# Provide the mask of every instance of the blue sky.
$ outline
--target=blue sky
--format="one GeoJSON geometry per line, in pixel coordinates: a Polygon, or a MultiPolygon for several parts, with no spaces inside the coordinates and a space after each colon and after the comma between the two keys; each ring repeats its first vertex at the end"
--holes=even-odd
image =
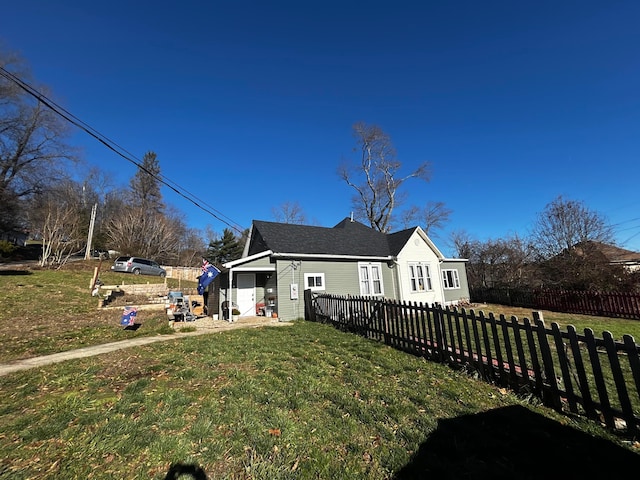
{"type": "MultiPolygon", "coordinates": [[[[253,219],[274,220],[273,210],[286,202],[297,202],[313,225],[332,226],[350,214],[353,191],[335,173],[343,160],[357,160],[351,126],[358,121],[378,125],[390,135],[406,174],[426,160],[432,164],[431,182],[408,181],[404,188],[408,205],[442,200],[453,212],[445,229],[433,237],[446,254],[448,233],[462,230],[480,240],[527,234],[537,214],[558,195],[584,203],[614,224],[619,244],[640,252],[640,201],[638,156],[640,152],[640,1],[516,1],[380,2],[330,1],[316,2],[120,1],[100,2],[22,0],[4,5],[0,22],[0,38],[5,50],[20,52],[38,81],[49,86],[56,102],[140,160],[150,149],[157,154],[162,174],[205,202],[225,219],[247,228],[253,219]]],[[[82,148],[86,161],[112,173],[115,183],[126,185],[137,168],[78,129],[71,140],[82,148]]],[[[221,232],[227,225],[165,188],[164,200],[185,213],[189,226],[221,232]]]]}

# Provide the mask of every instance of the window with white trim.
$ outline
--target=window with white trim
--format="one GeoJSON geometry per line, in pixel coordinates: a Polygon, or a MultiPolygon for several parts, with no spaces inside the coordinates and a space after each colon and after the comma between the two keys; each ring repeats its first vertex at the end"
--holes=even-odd
{"type": "Polygon", "coordinates": [[[408,263],[409,271],[409,277],[412,292],[416,292],[429,291],[433,290],[431,277],[430,274],[430,269],[428,264],[420,263],[408,263]]]}
{"type": "Polygon", "coordinates": [[[369,264],[359,263],[360,294],[364,296],[382,296],[384,292],[383,288],[381,264],[369,264]]]}
{"type": "Polygon", "coordinates": [[[304,276],[305,288],[314,291],[325,290],[325,273],[305,273],[304,276]]]}
{"type": "Polygon", "coordinates": [[[443,281],[443,285],[444,289],[460,289],[460,284],[458,275],[458,271],[454,269],[449,270],[442,270],[443,281]]]}

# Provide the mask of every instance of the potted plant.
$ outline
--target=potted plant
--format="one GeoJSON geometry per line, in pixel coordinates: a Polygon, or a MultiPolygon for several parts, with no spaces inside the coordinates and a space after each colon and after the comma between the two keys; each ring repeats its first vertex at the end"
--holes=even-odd
{"type": "Polygon", "coordinates": [[[235,307],[232,311],[232,319],[233,321],[237,321],[239,319],[240,311],[236,308],[235,307]]]}

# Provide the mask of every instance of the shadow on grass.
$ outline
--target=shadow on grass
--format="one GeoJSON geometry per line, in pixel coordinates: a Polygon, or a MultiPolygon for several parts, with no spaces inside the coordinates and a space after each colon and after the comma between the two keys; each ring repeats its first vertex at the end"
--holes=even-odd
{"type": "Polygon", "coordinates": [[[554,421],[520,406],[511,406],[479,414],[464,416],[440,421],[437,429],[421,446],[410,462],[395,475],[393,480],[405,480],[427,478],[450,479],[527,479],[550,478],[624,478],[628,472],[640,472],[640,456],[604,439],[596,438],[554,421]]]}
{"type": "Polygon", "coordinates": [[[31,275],[32,273],[31,271],[27,270],[22,270],[8,269],[6,270],[0,270],[0,276],[20,276],[31,275]]]}
{"type": "Polygon", "coordinates": [[[206,474],[202,468],[196,465],[191,464],[187,464],[177,463],[179,464],[172,464],[164,480],[175,480],[182,479],[186,480],[188,478],[195,480],[207,480],[206,474]]]}
{"type": "Polygon", "coordinates": [[[128,325],[124,327],[124,330],[130,330],[134,331],[138,330],[141,326],[143,324],[139,323],[135,323],[132,325],[128,325]]]}

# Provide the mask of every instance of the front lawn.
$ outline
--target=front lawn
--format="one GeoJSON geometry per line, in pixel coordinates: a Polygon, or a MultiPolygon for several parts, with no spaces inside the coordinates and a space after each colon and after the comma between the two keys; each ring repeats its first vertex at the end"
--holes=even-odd
{"type": "Polygon", "coordinates": [[[640,468],[640,454],[634,444],[612,436],[592,422],[560,416],[542,407],[526,403],[511,393],[436,364],[321,324],[299,321],[288,327],[230,331],[170,341],[0,377],[0,390],[3,400],[0,410],[0,477],[16,479],[163,479],[172,464],[202,468],[209,479],[353,479],[476,478],[594,478],[599,475],[616,476],[640,468]]]}
{"type": "MultiPolygon", "coordinates": [[[[171,333],[164,310],[139,311],[137,320],[145,327],[135,331],[125,331],[119,325],[122,311],[118,309],[98,309],[98,298],[91,296],[90,284],[93,276],[93,266],[97,261],[87,262],[75,262],[60,270],[33,269],[27,270],[0,270],[0,362],[5,363],[13,360],[48,354],[144,335],[154,335],[162,333],[171,333]]],[[[159,277],[139,276],[106,272],[101,277],[105,283],[117,284],[128,283],[164,283],[159,277]]],[[[167,282],[176,282],[170,278],[167,282]]]]}

